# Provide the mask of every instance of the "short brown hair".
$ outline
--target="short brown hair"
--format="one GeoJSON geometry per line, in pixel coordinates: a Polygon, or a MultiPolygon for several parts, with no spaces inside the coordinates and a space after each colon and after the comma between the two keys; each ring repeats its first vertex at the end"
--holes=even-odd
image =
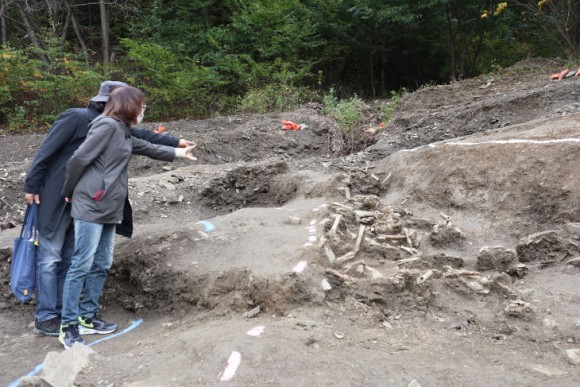
{"type": "Polygon", "coordinates": [[[131,86],[117,87],[112,91],[102,114],[115,118],[124,122],[129,125],[135,124],[142,110],[144,101],[144,93],[140,90],[131,86]]]}

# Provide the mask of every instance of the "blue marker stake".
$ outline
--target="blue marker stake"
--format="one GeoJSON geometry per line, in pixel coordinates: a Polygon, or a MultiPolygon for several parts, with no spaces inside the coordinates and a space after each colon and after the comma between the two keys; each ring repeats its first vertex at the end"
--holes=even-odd
{"type": "Polygon", "coordinates": [[[196,223],[202,224],[205,228],[204,232],[210,232],[216,229],[215,228],[215,227],[211,222],[207,221],[200,221],[196,223]]]}

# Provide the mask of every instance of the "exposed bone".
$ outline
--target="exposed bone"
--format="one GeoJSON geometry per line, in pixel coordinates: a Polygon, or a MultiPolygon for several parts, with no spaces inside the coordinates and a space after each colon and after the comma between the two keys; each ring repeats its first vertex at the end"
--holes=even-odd
{"type": "Polygon", "coordinates": [[[357,279],[348,275],[344,274],[341,273],[333,269],[326,269],[325,273],[333,275],[345,281],[356,283],[357,281],[357,279]]]}
{"type": "Polygon", "coordinates": [[[377,181],[381,181],[380,180],[376,175],[372,174],[370,176],[377,181]]]}
{"type": "Polygon", "coordinates": [[[419,251],[417,249],[413,248],[409,248],[404,246],[400,246],[400,250],[401,249],[407,252],[412,255],[414,255],[418,253],[419,251]]]}
{"type": "Polygon", "coordinates": [[[350,189],[347,187],[342,187],[337,189],[340,191],[343,191],[346,199],[350,199],[351,198],[350,189]]]}
{"type": "Polygon", "coordinates": [[[419,277],[417,278],[416,282],[417,284],[421,284],[423,283],[432,276],[434,272],[431,269],[427,271],[419,277]]]}
{"type": "Polygon", "coordinates": [[[452,278],[465,276],[466,277],[481,277],[481,273],[474,271],[459,270],[455,269],[448,265],[444,267],[446,270],[445,274],[444,272],[444,277],[452,278]]]}
{"type": "Polygon", "coordinates": [[[392,176],[392,172],[389,172],[389,173],[383,181],[381,182],[381,186],[385,184],[391,177],[392,176]]]}
{"type": "Polygon", "coordinates": [[[320,240],[317,246],[318,248],[322,248],[326,243],[328,240],[329,239],[324,236],[320,239],[320,240]]]}
{"type": "Polygon", "coordinates": [[[338,202],[333,202],[332,205],[342,208],[347,209],[352,211],[353,209],[353,208],[342,204],[338,202]]]}
{"type": "Polygon", "coordinates": [[[340,264],[354,258],[355,257],[355,253],[351,251],[337,258],[335,262],[339,264],[340,264]]]}
{"type": "Polygon", "coordinates": [[[369,211],[355,210],[354,212],[356,216],[360,218],[371,217],[377,218],[377,213],[374,211],[369,211]]]}
{"type": "Polygon", "coordinates": [[[360,265],[363,265],[364,267],[365,263],[364,260],[359,260],[350,263],[344,266],[343,266],[342,270],[346,272],[350,271],[353,267],[360,265]]]}
{"type": "Polygon", "coordinates": [[[325,243],[324,245],[324,249],[327,256],[330,262],[333,263],[336,261],[336,257],[334,253],[328,243],[325,243]]]}
{"type": "Polygon", "coordinates": [[[386,234],[388,235],[380,235],[375,238],[380,241],[385,240],[403,240],[407,238],[406,235],[390,234],[386,234]]]}
{"type": "Polygon", "coordinates": [[[384,275],[379,271],[369,266],[365,266],[365,270],[369,272],[371,274],[371,278],[373,279],[384,278],[384,275]]]}
{"type": "Polygon", "coordinates": [[[328,234],[330,235],[328,236],[334,236],[336,233],[337,229],[342,217],[342,214],[339,214],[335,216],[335,219],[333,225],[330,230],[328,234]]]}
{"type": "Polygon", "coordinates": [[[359,231],[355,245],[354,252],[355,256],[357,254],[360,249],[366,226],[364,225],[360,225],[359,230],[359,231]]]}
{"type": "Polygon", "coordinates": [[[292,216],[287,216],[286,221],[285,219],[284,223],[289,224],[297,225],[301,223],[301,218],[292,216]]]}
{"type": "Polygon", "coordinates": [[[390,243],[380,243],[374,240],[371,240],[369,243],[370,246],[377,246],[384,249],[390,250],[394,250],[398,251],[399,249],[399,248],[389,244],[390,243]]]}
{"type": "Polygon", "coordinates": [[[533,234],[528,235],[527,237],[526,246],[537,241],[535,239],[541,236],[549,234],[557,233],[559,231],[557,230],[549,230],[541,232],[540,232],[533,234]]]}
{"type": "Polygon", "coordinates": [[[421,260],[421,258],[419,257],[412,257],[410,258],[409,258],[398,260],[395,263],[398,265],[404,265],[404,264],[416,262],[421,260]]]}
{"type": "Polygon", "coordinates": [[[402,230],[404,233],[406,238],[407,244],[408,244],[410,248],[414,248],[413,243],[411,239],[409,230],[407,228],[403,228],[402,230]]]}

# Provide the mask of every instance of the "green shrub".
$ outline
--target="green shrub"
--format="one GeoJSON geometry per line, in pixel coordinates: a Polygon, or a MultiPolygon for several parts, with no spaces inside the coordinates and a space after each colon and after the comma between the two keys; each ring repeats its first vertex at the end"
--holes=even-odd
{"type": "Polygon", "coordinates": [[[317,99],[317,94],[304,87],[294,87],[286,85],[270,84],[260,88],[251,89],[242,99],[238,110],[242,112],[263,113],[274,111],[286,111],[294,109],[301,106],[310,101],[317,99]]]}
{"type": "Polygon", "coordinates": [[[171,50],[154,43],[125,39],[121,42],[128,50],[127,54],[128,60],[122,64],[124,71],[131,74],[131,78],[126,81],[146,92],[148,103],[151,107],[148,117],[152,119],[198,118],[210,115],[219,107],[227,111],[232,110],[236,100],[220,93],[219,89],[223,84],[216,73],[207,67],[197,65],[196,63],[175,53],[171,50]]]}
{"type": "Polygon", "coordinates": [[[98,89],[102,76],[79,61],[75,55],[61,50],[51,50],[51,63],[47,65],[36,58],[31,50],[18,50],[8,47],[0,50],[0,114],[0,125],[4,124],[6,131],[17,132],[33,129],[44,128],[50,126],[57,115],[66,109],[73,107],[85,106],[98,89]]]}
{"type": "Polygon", "coordinates": [[[330,89],[327,95],[326,93],[323,98],[323,113],[332,117],[336,109],[338,102],[338,100],[335,94],[334,88],[330,88],[330,89]]]}
{"type": "Polygon", "coordinates": [[[366,106],[363,100],[355,96],[349,99],[339,101],[334,94],[334,90],[330,89],[329,93],[323,97],[324,110],[325,114],[335,119],[339,129],[335,143],[341,148],[334,150],[338,153],[351,153],[359,150],[365,146],[367,140],[364,135],[365,125],[365,114],[366,106]]]}
{"type": "Polygon", "coordinates": [[[364,101],[356,96],[349,99],[338,102],[335,110],[334,115],[339,127],[343,132],[348,133],[356,132],[360,131],[362,134],[365,119],[364,115],[365,105],[364,101]]]}
{"type": "Polygon", "coordinates": [[[402,96],[405,92],[404,88],[403,90],[398,92],[396,91],[391,91],[390,93],[391,97],[389,101],[385,104],[383,106],[381,110],[381,119],[385,124],[389,122],[400,104],[402,96]]]}

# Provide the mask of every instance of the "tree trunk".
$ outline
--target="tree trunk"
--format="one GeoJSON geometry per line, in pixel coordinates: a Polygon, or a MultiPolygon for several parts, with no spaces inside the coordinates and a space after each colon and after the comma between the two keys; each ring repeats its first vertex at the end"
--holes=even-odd
{"type": "Polygon", "coordinates": [[[109,51],[110,53],[109,44],[109,21],[107,9],[105,0],[99,0],[99,5],[101,21],[101,29],[102,45],[103,65],[106,73],[109,66],[109,51]]]}
{"type": "Polygon", "coordinates": [[[66,40],[67,32],[69,28],[71,20],[72,11],[71,9],[67,7],[67,14],[64,25],[62,30],[60,39],[59,43],[60,47],[64,46],[66,40]]]}
{"type": "Polygon", "coordinates": [[[373,98],[376,98],[376,92],[375,81],[374,70],[375,72],[373,59],[373,53],[371,52],[369,56],[369,62],[370,80],[371,90],[373,98]]]}
{"type": "MultiPolygon", "coordinates": [[[[85,42],[83,38],[75,15],[73,11],[71,9],[71,23],[76,36],[82,49],[85,60],[85,63],[88,68],[89,66],[89,56],[87,47],[85,42]]],[[[68,7],[68,2],[67,5],[68,7]]]]}
{"type": "Polygon", "coordinates": [[[381,56],[382,60],[381,67],[381,95],[383,98],[386,94],[387,96],[386,87],[386,75],[387,57],[386,53],[383,52],[381,56]]]}
{"type": "Polygon", "coordinates": [[[7,31],[5,15],[6,9],[6,0],[0,0],[0,26],[1,44],[2,48],[6,47],[7,43],[7,31]]]}
{"type": "Polygon", "coordinates": [[[473,40],[473,36],[475,32],[476,22],[473,22],[471,29],[468,34],[465,35],[461,54],[460,61],[460,70],[459,74],[461,78],[465,78],[467,74],[466,71],[466,66],[468,50],[471,45],[473,40]]]}
{"type": "Polygon", "coordinates": [[[449,39],[450,55],[450,59],[451,79],[456,82],[457,78],[456,65],[456,34],[453,29],[450,12],[451,14],[448,3],[446,6],[446,12],[448,28],[449,39]]]}
{"type": "Polygon", "coordinates": [[[31,41],[34,46],[41,50],[38,54],[39,58],[46,64],[49,65],[50,63],[49,59],[45,53],[43,52],[45,49],[37,35],[27,14],[21,3],[16,3],[19,12],[27,32],[27,34],[31,41]]]}

